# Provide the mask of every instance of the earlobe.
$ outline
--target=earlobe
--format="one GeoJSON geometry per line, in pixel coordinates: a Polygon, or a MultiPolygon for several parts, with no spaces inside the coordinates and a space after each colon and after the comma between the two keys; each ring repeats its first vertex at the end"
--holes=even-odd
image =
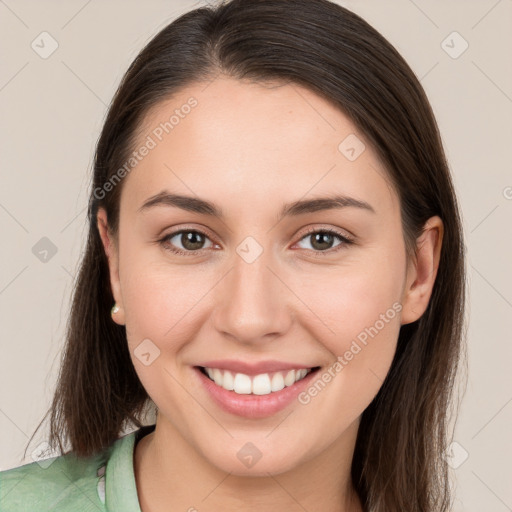
{"type": "Polygon", "coordinates": [[[103,208],[99,208],[97,215],[97,225],[104,250],[108,260],[109,272],[112,294],[115,301],[116,311],[111,310],[113,320],[120,325],[125,325],[123,304],[120,285],[118,259],[118,251],[111,232],[110,231],[108,225],[106,212],[103,208]]]}
{"type": "Polygon", "coordinates": [[[401,320],[402,325],[410,323],[419,319],[427,309],[435,282],[439,266],[444,230],[443,221],[437,216],[433,216],[426,222],[422,233],[417,240],[415,260],[409,262],[405,286],[402,303],[403,306],[401,320]]]}

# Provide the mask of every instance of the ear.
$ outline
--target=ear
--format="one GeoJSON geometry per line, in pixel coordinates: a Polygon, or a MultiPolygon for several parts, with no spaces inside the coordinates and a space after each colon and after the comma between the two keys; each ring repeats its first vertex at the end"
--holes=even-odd
{"type": "Polygon", "coordinates": [[[114,239],[107,222],[107,215],[104,208],[99,208],[97,215],[97,225],[105,252],[108,260],[110,280],[112,293],[119,309],[118,313],[112,313],[113,320],[120,325],[125,325],[125,315],[122,298],[119,275],[119,252],[114,239]]]}
{"type": "Polygon", "coordinates": [[[417,240],[415,257],[409,262],[407,272],[406,282],[403,293],[401,323],[402,325],[410,323],[419,319],[427,309],[434,285],[438,270],[441,251],[444,229],[443,223],[439,216],[433,216],[425,224],[421,235],[417,240]]]}

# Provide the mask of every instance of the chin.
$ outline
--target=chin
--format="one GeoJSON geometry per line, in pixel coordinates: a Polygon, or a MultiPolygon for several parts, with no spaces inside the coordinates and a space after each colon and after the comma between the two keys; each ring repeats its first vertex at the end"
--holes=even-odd
{"type": "Polygon", "coordinates": [[[293,469],[300,464],[300,460],[295,456],[291,447],[288,453],[274,449],[270,446],[260,449],[257,446],[257,442],[246,441],[242,443],[233,443],[233,447],[219,452],[209,453],[205,454],[210,463],[222,471],[237,476],[252,476],[265,477],[270,473],[275,475],[289,471],[293,469]]]}

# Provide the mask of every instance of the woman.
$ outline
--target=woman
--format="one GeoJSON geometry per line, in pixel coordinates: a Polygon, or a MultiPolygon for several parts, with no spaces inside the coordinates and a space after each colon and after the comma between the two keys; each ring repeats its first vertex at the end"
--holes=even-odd
{"type": "Polygon", "coordinates": [[[121,511],[200,510],[447,511],[451,503],[445,451],[449,442],[447,419],[462,340],[465,286],[464,247],[457,202],[436,122],[421,84],[396,50],[360,17],[327,0],[233,0],[213,8],[196,9],[175,20],[152,39],[130,66],[113,100],[97,146],[89,207],[89,236],[74,295],[62,367],[52,407],[49,446],[62,454],[0,473],[4,510],[98,510],[121,511]],[[142,426],[144,414],[153,404],[157,411],[156,424],[142,426]],[[120,437],[131,424],[137,430],[120,437]]]}

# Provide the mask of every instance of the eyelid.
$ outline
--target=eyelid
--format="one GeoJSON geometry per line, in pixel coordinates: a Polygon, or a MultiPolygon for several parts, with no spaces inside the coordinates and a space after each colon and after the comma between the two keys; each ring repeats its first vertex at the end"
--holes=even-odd
{"type": "Polygon", "coordinates": [[[341,231],[341,228],[334,227],[330,226],[315,225],[307,228],[305,232],[300,236],[299,241],[306,236],[312,233],[321,232],[326,232],[334,234],[346,240],[351,242],[355,242],[356,238],[353,234],[346,230],[341,231]]]}

